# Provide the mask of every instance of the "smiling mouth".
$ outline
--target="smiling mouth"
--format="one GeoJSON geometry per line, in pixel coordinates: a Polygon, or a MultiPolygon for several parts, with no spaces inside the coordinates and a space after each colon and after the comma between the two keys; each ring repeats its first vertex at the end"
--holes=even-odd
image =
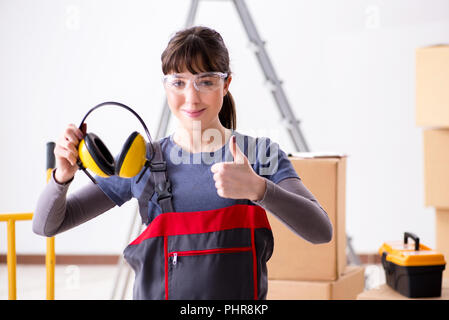
{"type": "Polygon", "coordinates": [[[202,114],[205,109],[200,109],[202,110],[194,111],[182,110],[187,116],[192,117],[196,117],[202,114]]]}

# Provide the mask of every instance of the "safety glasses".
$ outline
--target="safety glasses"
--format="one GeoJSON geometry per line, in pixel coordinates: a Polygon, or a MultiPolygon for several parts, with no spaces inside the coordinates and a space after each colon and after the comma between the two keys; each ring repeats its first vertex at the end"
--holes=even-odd
{"type": "Polygon", "coordinates": [[[204,73],[200,73],[189,77],[181,74],[170,74],[163,76],[163,82],[166,88],[172,92],[176,94],[184,94],[185,89],[189,87],[190,83],[193,83],[193,87],[199,92],[204,93],[209,93],[214,91],[220,88],[228,74],[220,72],[206,72],[204,73]]]}

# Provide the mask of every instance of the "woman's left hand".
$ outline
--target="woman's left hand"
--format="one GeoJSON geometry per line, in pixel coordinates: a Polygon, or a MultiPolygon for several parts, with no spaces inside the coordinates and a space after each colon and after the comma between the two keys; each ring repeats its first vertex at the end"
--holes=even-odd
{"type": "Polygon", "coordinates": [[[266,184],[265,179],[258,175],[253,169],[248,159],[245,155],[239,148],[235,140],[235,135],[230,140],[229,146],[234,159],[234,162],[224,162],[216,163],[211,167],[211,171],[214,173],[213,177],[218,195],[224,198],[239,199],[248,199],[253,201],[260,200],[263,198],[266,188],[266,184]]]}

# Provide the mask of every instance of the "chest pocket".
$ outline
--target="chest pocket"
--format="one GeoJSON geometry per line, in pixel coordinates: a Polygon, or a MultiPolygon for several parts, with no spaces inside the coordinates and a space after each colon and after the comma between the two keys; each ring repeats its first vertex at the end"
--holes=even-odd
{"type": "Polygon", "coordinates": [[[250,244],[249,246],[229,246],[198,250],[168,250],[168,298],[171,299],[212,299],[255,299],[253,256],[253,248],[250,244]]]}

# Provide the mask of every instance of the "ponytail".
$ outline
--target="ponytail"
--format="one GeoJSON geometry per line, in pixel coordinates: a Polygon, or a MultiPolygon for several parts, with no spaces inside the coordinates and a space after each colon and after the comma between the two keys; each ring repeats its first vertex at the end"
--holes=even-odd
{"type": "Polygon", "coordinates": [[[235,103],[233,98],[230,92],[228,91],[226,95],[223,98],[223,104],[221,109],[219,113],[219,119],[221,123],[225,128],[235,130],[236,128],[236,116],[235,103]]]}

